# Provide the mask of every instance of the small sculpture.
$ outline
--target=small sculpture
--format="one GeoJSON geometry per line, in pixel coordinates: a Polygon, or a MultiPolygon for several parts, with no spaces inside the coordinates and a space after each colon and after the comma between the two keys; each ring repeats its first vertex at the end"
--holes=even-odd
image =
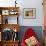
{"type": "Polygon", "coordinates": [[[5,19],[5,24],[8,24],[8,19],[9,18],[5,19]]]}
{"type": "Polygon", "coordinates": [[[17,3],[16,1],[18,0],[15,0],[15,8],[17,3]]]}

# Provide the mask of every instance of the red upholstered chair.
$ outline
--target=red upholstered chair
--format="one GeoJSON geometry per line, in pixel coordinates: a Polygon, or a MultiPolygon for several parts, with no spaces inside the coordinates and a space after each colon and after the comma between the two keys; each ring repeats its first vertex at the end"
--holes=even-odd
{"type": "Polygon", "coordinates": [[[36,34],[32,28],[28,28],[24,35],[24,37],[22,39],[21,46],[27,46],[26,42],[24,41],[27,39],[33,36],[36,38],[37,42],[37,44],[33,46],[41,46],[38,40],[37,39],[37,35],[36,34]]]}

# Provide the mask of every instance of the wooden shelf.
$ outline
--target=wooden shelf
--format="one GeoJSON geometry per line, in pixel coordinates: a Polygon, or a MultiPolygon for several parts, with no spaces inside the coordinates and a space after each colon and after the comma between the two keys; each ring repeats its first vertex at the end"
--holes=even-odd
{"type": "Polygon", "coordinates": [[[9,28],[13,30],[13,32],[15,28],[18,32],[20,28],[20,27],[17,23],[16,25],[14,24],[0,24],[1,31],[2,30],[6,28],[9,28]]]}
{"type": "Polygon", "coordinates": [[[0,7],[0,10],[8,10],[6,9],[10,10],[8,9],[12,10],[10,9],[16,9],[17,11],[19,7],[0,7]]]}
{"type": "MultiPolygon", "coordinates": [[[[3,30],[5,29],[8,28],[8,29],[12,29],[10,30],[11,31],[11,30],[14,31],[14,33],[15,33],[15,29],[16,29],[16,31],[18,33],[19,30],[20,28],[19,24],[18,24],[19,7],[0,7],[0,21],[1,21],[1,24],[0,24],[0,32],[3,33],[3,30]],[[14,16],[15,17],[17,16],[17,18],[16,19],[17,19],[17,21],[16,20],[17,24],[8,24],[8,20],[7,17],[9,17],[9,16],[14,16]],[[11,12],[11,13],[10,13],[11,12]],[[17,13],[16,12],[17,12],[17,13]],[[6,19],[5,19],[6,18],[6,19]]],[[[17,39],[17,41],[16,41],[16,38],[14,42],[13,40],[15,36],[13,37],[13,39],[10,39],[9,41],[6,41],[4,39],[2,39],[3,37],[2,37],[2,34],[1,34],[1,41],[0,41],[0,46],[18,46],[18,43],[19,42],[18,39],[17,39]]],[[[19,37],[16,36],[17,38],[19,37]]],[[[15,21],[15,20],[14,20],[15,21]]],[[[12,35],[13,35],[13,34],[12,35]]],[[[15,34],[14,35],[15,35],[15,34]]],[[[17,34],[16,34],[17,35],[17,34]]],[[[11,37],[12,38],[12,37],[11,37]]]]}
{"type": "Polygon", "coordinates": [[[4,42],[5,41],[1,42],[1,44],[0,45],[5,46],[18,46],[18,43],[20,42],[16,41],[6,41],[4,42]]]}

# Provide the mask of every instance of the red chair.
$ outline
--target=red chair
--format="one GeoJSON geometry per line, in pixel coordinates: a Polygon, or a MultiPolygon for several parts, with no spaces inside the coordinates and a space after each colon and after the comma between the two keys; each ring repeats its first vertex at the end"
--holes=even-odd
{"type": "MultiPolygon", "coordinates": [[[[25,42],[25,39],[29,39],[28,38],[33,36],[37,39],[37,35],[36,34],[32,28],[28,28],[26,32],[25,33],[24,37],[22,39],[21,46],[27,46],[25,42]]],[[[39,42],[36,42],[38,43],[34,46],[41,46],[39,42]]],[[[39,40],[37,40],[37,41],[38,41],[39,40]]]]}

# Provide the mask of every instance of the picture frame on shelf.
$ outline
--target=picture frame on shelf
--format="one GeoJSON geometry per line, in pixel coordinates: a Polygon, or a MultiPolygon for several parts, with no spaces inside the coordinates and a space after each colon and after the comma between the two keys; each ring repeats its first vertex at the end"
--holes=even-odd
{"type": "Polygon", "coordinates": [[[10,11],[10,13],[8,14],[13,15],[17,15],[19,13],[15,11],[10,11]]]}
{"type": "Polygon", "coordinates": [[[22,9],[24,10],[24,19],[35,19],[36,17],[36,8],[26,8],[22,9]]]}
{"type": "Polygon", "coordinates": [[[2,10],[2,15],[9,15],[9,10],[2,10]]]}

